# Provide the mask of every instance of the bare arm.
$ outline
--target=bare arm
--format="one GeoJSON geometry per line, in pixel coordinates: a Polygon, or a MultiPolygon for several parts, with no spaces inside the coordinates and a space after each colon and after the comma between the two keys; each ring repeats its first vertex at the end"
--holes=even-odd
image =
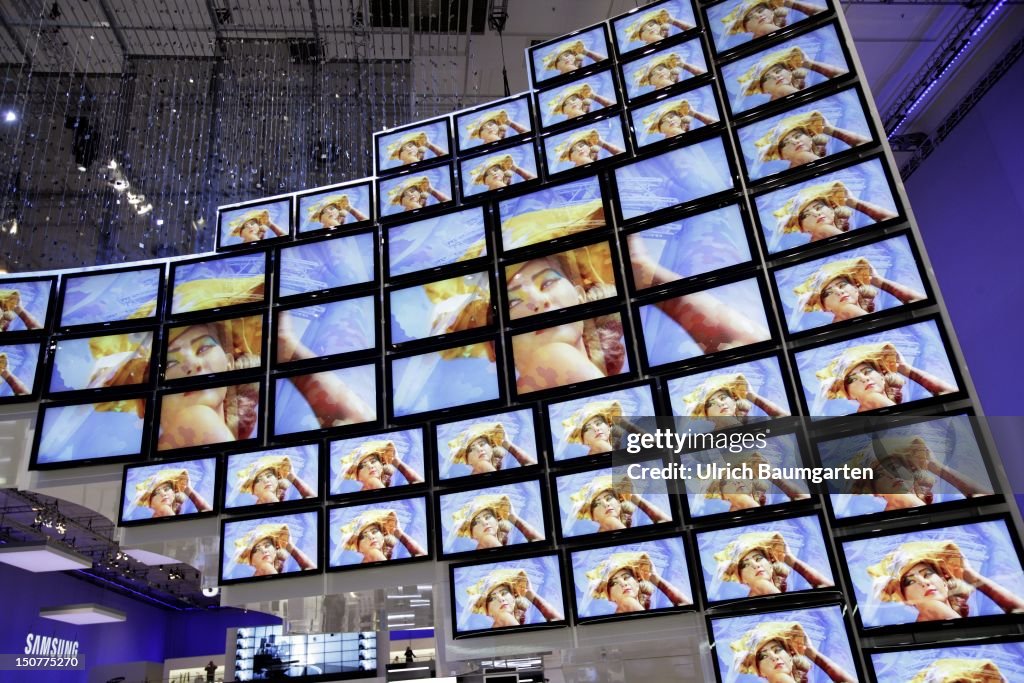
{"type": "Polygon", "coordinates": [[[837,664],[816,649],[812,645],[808,644],[804,653],[808,658],[824,671],[827,676],[835,683],[857,683],[857,679],[843,669],[837,664]]]}
{"type": "Polygon", "coordinates": [[[280,237],[286,235],[285,231],[272,222],[269,222],[267,225],[276,236],[280,237]]]}
{"type": "Polygon", "coordinates": [[[705,74],[706,72],[705,70],[695,65],[690,64],[682,61],[681,67],[692,75],[697,76],[705,74]]]}
{"type": "Polygon", "coordinates": [[[602,107],[609,107],[614,105],[615,101],[611,99],[607,98],[596,93],[592,93],[589,98],[595,101],[602,105],[602,107]]]}
{"type": "Polygon", "coordinates": [[[885,278],[873,273],[871,280],[872,285],[890,294],[905,304],[923,300],[926,298],[924,294],[902,284],[885,278]]]}
{"type": "Polygon", "coordinates": [[[552,605],[543,598],[534,592],[532,588],[528,588],[525,594],[526,598],[535,605],[547,621],[560,621],[565,617],[552,605]]]}
{"type": "Polygon", "coordinates": [[[810,70],[820,74],[828,78],[834,78],[847,73],[846,69],[836,66],[821,62],[818,62],[805,58],[803,62],[803,66],[810,70]]]}
{"type": "Polygon", "coordinates": [[[690,115],[700,121],[705,125],[711,125],[718,122],[717,120],[710,116],[694,109],[690,109],[690,115]]]}
{"type": "Polygon", "coordinates": [[[682,606],[691,605],[692,601],[678,588],[653,571],[650,578],[651,582],[666,596],[673,605],[682,606]]]}
{"type": "Polygon", "coordinates": [[[510,516],[510,520],[513,524],[523,535],[529,542],[533,542],[543,540],[544,536],[531,525],[513,512],[510,516]]]}
{"type": "Polygon", "coordinates": [[[937,395],[951,394],[956,392],[957,388],[947,383],[935,376],[931,374],[913,367],[901,360],[897,371],[923,387],[932,394],[937,395]]]}
{"type": "Polygon", "coordinates": [[[520,134],[529,132],[529,129],[522,125],[510,119],[508,122],[508,126],[516,132],[520,134]]]}
{"type": "Polygon", "coordinates": [[[16,396],[27,395],[31,393],[28,387],[14,374],[5,369],[0,373],[0,377],[7,382],[16,396]]]}
{"type": "Polygon", "coordinates": [[[189,484],[184,491],[185,493],[192,502],[198,511],[203,512],[207,512],[212,510],[212,506],[197,492],[189,484]]]}
{"type": "Polygon", "coordinates": [[[794,9],[808,16],[810,16],[825,11],[824,7],[814,5],[810,3],[799,0],[784,0],[783,6],[794,9]]]}
{"type": "Polygon", "coordinates": [[[829,136],[839,140],[852,147],[866,144],[870,142],[870,139],[857,133],[829,125],[825,125],[824,133],[829,136]]]}
{"type": "Polygon", "coordinates": [[[685,330],[706,354],[736,346],[750,344],[768,340],[770,336],[768,331],[731,308],[723,302],[708,293],[697,292],[660,302],[656,305],[685,330]]]}
{"type": "Polygon", "coordinates": [[[394,465],[410,484],[416,484],[423,483],[423,477],[407,464],[398,457],[396,456],[393,461],[394,465]]]}
{"type": "Polygon", "coordinates": [[[682,31],[686,31],[695,27],[682,21],[675,18],[671,18],[670,21],[671,24],[682,31]]]}
{"type": "Polygon", "coordinates": [[[584,54],[589,58],[595,62],[599,62],[607,59],[607,56],[600,54],[590,50],[584,50],[584,54]]]}
{"type": "Polygon", "coordinates": [[[443,156],[448,153],[443,149],[437,145],[433,143],[428,141],[426,145],[431,152],[437,156],[443,156]]]}
{"type": "Polygon", "coordinates": [[[748,391],[747,395],[747,399],[762,410],[768,415],[772,417],[789,417],[790,413],[770,400],[757,394],[752,391],[748,391]]]}
{"type": "Polygon", "coordinates": [[[537,176],[527,170],[515,165],[512,170],[524,180],[534,180],[537,176]]]}
{"type": "Polygon", "coordinates": [[[846,205],[850,208],[865,214],[874,221],[879,222],[897,217],[896,213],[882,207],[859,199],[851,196],[846,200],[846,205]]]}
{"type": "Polygon", "coordinates": [[[625,150],[602,139],[600,139],[599,146],[608,152],[611,156],[622,154],[625,150]]]}
{"type": "Polygon", "coordinates": [[[502,443],[503,448],[511,454],[521,466],[528,466],[537,464],[537,461],[522,448],[506,440],[502,443]]]}
{"type": "Polygon", "coordinates": [[[395,534],[398,539],[406,548],[411,556],[423,556],[427,554],[425,549],[414,539],[401,529],[396,529],[395,534]]]}
{"type": "Polygon", "coordinates": [[[357,221],[366,221],[370,218],[353,206],[348,209],[348,213],[352,215],[357,221]]]}
{"type": "Polygon", "coordinates": [[[784,557],[784,562],[791,567],[807,581],[813,588],[819,588],[834,587],[834,583],[821,573],[787,551],[784,557]]]}
{"type": "Polygon", "coordinates": [[[25,325],[27,329],[37,330],[38,329],[42,329],[42,324],[28,311],[19,305],[14,310],[15,312],[25,325]]]}
{"type": "Polygon", "coordinates": [[[315,563],[301,550],[289,541],[286,549],[296,561],[302,570],[316,569],[315,563]]]}
{"type": "Polygon", "coordinates": [[[946,465],[937,463],[933,461],[929,461],[927,469],[948,482],[952,485],[965,496],[975,496],[992,495],[993,491],[954,469],[946,465]]]}
{"type": "Polygon", "coordinates": [[[302,478],[297,476],[290,471],[287,478],[295,487],[302,498],[311,498],[316,496],[316,494],[302,478]]]}
{"type": "Polygon", "coordinates": [[[964,580],[975,587],[999,606],[1005,613],[1019,613],[1024,612],[1024,599],[977,572],[969,566],[964,568],[964,580]]]}
{"type": "Polygon", "coordinates": [[[166,450],[185,447],[197,446],[234,441],[235,436],[226,425],[222,416],[218,415],[212,408],[204,405],[193,405],[174,412],[161,420],[161,431],[158,442],[158,450],[166,450]]]}
{"type": "Polygon", "coordinates": [[[451,197],[450,197],[436,189],[432,187],[429,188],[429,193],[440,203],[451,201],[451,197]]]}
{"type": "Polygon", "coordinates": [[[631,501],[650,518],[654,523],[671,522],[671,517],[659,508],[638,494],[631,495],[631,501]]]}

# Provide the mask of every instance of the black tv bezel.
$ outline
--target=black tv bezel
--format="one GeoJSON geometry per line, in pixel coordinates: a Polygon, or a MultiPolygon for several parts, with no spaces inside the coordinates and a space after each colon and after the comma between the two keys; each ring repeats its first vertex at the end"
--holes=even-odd
{"type": "Polygon", "coordinates": [[[455,167],[456,161],[452,159],[433,165],[419,167],[384,177],[376,177],[374,181],[374,193],[376,197],[377,204],[375,212],[378,226],[384,226],[399,222],[411,222],[418,218],[433,215],[445,209],[462,205],[462,197],[456,192],[460,189],[456,180],[455,167]],[[387,199],[387,193],[382,191],[383,184],[395,181],[400,181],[408,176],[412,176],[442,168],[447,170],[447,176],[449,180],[450,197],[448,201],[432,204],[410,211],[402,211],[388,215],[383,211],[384,203],[387,199]]]}
{"type": "Polygon", "coordinates": [[[379,259],[380,236],[375,224],[366,228],[338,233],[333,233],[314,238],[305,239],[280,246],[274,260],[274,295],[273,302],[275,306],[299,302],[311,302],[317,298],[348,294],[377,289],[381,278],[379,259]],[[282,274],[285,258],[285,251],[289,249],[307,249],[314,245],[327,242],[358,238],[370,236],[373,246],[371,256],[372,260],[373,274],[370,280],[343,285],[309,290],[286,295],[281,295],[282,274]]]}
{"type": "Polygon", "coordinates": [[[78,273],[65,273],[61,278],[57,306],[59,314],[55,316],[54,333],[67,333],[83,331],[101,332],[152,323],[158,323],[162,320],[165,287],[167,280],[167,262],[131,266],[108,269],[82,271],[78,273]],[[92,277],[142,271],[157,270],[159,274],[157,287],[154,293],[155,306],[152,314],[143,318],[122,318],[105,322],[93,322],[65,325],[62,321],[69,282],[74,279],[83,279],[92,277]]]}
{"type": "Polygon", "coordinates": [[[42,318],[37,320],[41,325],[41,329],[9,330],[0,332],[0,342],[19,342],[23,340],[41,340],[53,330],[51,326],[56,316],[56,297],[58,289],[58,279],[56,275],[29,275],[22,277],[16,276],[0,279],[0,288],[5,288],[10,285],[15,285],[22,283],[48,281],[50,285],[46,302],[46,311],[42,318]]]}
{"type": "Polygon", "coordinates": [[[217,229],[215,243],[215,252],[220,253],[256,250],[293,239],[295,234],[295,203],[293,194],[285,194],[257,200],[225,205],[217,207],[217,229]],[[259,207],[287,201],[287,214],[289,225],[285,235],[265,237],[257,242],[250,244],[244,243],[229,245],[224,244],[226,237],[223,233],[223,219],[225,212],[259,207]]]}
{"type": "Polygon", "coordinates": [[[204,454],[206,455],[190,456],[168,460],[151,461],[144,463],[126,465],[122,468],[120,494],[118,509],[117,526],[124,527],[145,526],[195,520],[218,516],[221,510],[222,493],[221,458],[218,454],[204,454]],[[124,515],[125,511],[124,498],[129,471],[147,467],[158,469],[173,467],[176,465],[204,460],[214,460],[214,474],[213,497],[210,502],[212,510],[168,517],[134,520],[126,520],[124,515]]]}
{"type": "Polygon", "coordinates": [[[220,521],[220,546],[218,556],[218,585],[222,586],[278,580],[283,579],[321,575],[323,571],[324,546],[323,539],[324,521],[323,508],[319,506],[302,508],[280,513],[249,515],[242,517],[222,517],[220,521]],[[235,524],[254,520],[294,516],[311,513],[315,513],[317,528],[316,536],[317,542],[317,550],[315,560],[316,568],[309,570],[302,570],[280,574],[263,576],[254,576],[235,579],[224,579],[224,573],[225,529],[228,524],[235,524]]]}
{"type": "Polygon", "coordinates": [[[651,47],[662,47],[685,41],[687,37],[696,36],[703,32],[702,17],[696,3],[689,0],[661,0],[637,7],[608,20],[610,32],[617,56],[620,60],[651,47]],[[621,22],[628,24],[627,20],[658,9],[658,5],[665,5],[674,2],[680,2],[688,4],[693,14],[694,27],[652,43],[629,49],[622,49],[626,46],[620,44],[617,24],[621,22]]]}
{"type": "Polygon", "coordinates": [[[324,443],[324,495],[329,502],[359,503],[383,496],[404,496],[403,491],[431,493],[430,446],[427,435],[427,426],[422,424],[405,427],[389,427],[368,432],[327,439],[324,443]],[[417,473],[422,475],[423,481],[419,483],[409,483],[380,490],[360,490],[348,492],[331,492],[333,461],[333,444],[343,440],[377,440],[391,434],[405,432],[412,432],[417,430],[421,431],[422,445],[423,470],[417,473]]]}
{"type": "Polygon", "coordinates": [[[429,527],[433,518],[432,511],[432,497],[428,491],[420,490],[411,494],[387,495],[378,497],[347,501],[343,503],[328,505],[325,510],[324,539],[324,546],[325,572],[334,573],[393,566],[433,561],[435,554],[434,539],[429,527]],[[410,500],[413,499],[424,499],[424,528],[427,550],[426,555],[350,565],[334,565],[330,563],[331,547],[330,535],[331,513],[335,510],[354,507],[368,508],[373,507],[385,507],[387,503],[399,500],[410,500]]]}
{"type": "Polygon", "coordinates": [[[606,112],[602,111],[599,115],[589,117],[583,122],[574,121],[577,125],[560,128],[546,133],[538,137],[538,145],[541,149],[539,156],[539,162],[543,167],[545,177],[551,180],[557,180],[564,178],[584,177],[592,174],[599,169],[612,164],[624,158],[632,158],[633,149],[632,142],[623,113],[618,111],[606,112]],[[573,133],[577,131],[596,126],[604,122],[617,120],[622,137],[624,146],[622,153],[604,157],[579,167],[575,167],[553,171],[551,161],[548,156],[550,140],[573,133]]]}
{"type": "Polygon", "coordinates": [[[382,259],[384,275],[387,282],[392,285],[422,278],[432,277],[443,272],[452,267],[461,264],[483,267],[492,263],[494,251],[494,216],[490,203],[472,202],[454,207],[420,218],[387,225],[384,230],[382,259]],[[442,220],[448,217],[470,212],[479,209],[483,218],[483,229],[484,251],[480,256],[463,261],[455,259],[443,264],[397,274],[391,274],[389,233],[393,230],[400,230],[427,220],[442,220]]]}
{"type": "Polygon", "coordinates": [[[633,147],[637,154],[669,147],[674,142],[681,140],[688,140],[706,129],[712,129],[724,132],[725,128],[722,110],[718,95],[711,82],[684,90],[678,90],[674,88],[656,91],[656,96],[639,106],[635,105],[629,108],[626,123],[632,139],[633,147]],[[686,100],[688,94],[707,89],[715,105],[717,118],[713,123],[707,124],[701,122],[701,126],[670,138],[641,144],[639,130],[644,120],[637,118],[640,109],[674,100],[686,100]]]}
{"type": "Polygon", "coordinates": [[[522,140],[521,142],[473,156],[461,157],[458,161],[459,192],[461,197],[468,203],[480,200],[492,200],[497,197],[516,192],[525,187],[536,187],[546,180],[544,176],[541,156],[538,150],[536,137],[522,140]],[[483,160],[494,157],[506,152],[511,152],[519,149],[525,149],[532,151],[534,164],[536,171],[536,177],[531,179],[520,179],[504,187],[471,193],[467,192],[467,182],[470,187],[475,183],[472,178],[471,170],[483,160]]]}
{"type": "Polygon", "coordinates": [[[89,332],[80,332],[52,336],[45,347],[45,373],[46,385],[40,395],[48,399],[69,400],[90,397],[96,398],[125,391],[150,391],[156,387],[159,369],[157,361],[160,357],[160,349],[163,345],[163,328],[153,323],[130,328],[106,329],[89,332]],[[63,342],[145,332],[150,332],[152,336],[148,377],[146,381],[138,384],[107,387],[72,389],[64,391],[51,391],[49,387],[53,379],[53,373],[57,371],[57,357],[58,345],[63,342]]]}
{"type": "Polygon", "coordinates": [[[49,372],[44,372],[44,367],[49,368],[48,360],[49,354],[47,340],[42,340],[0,341],[0,353],[7,347],[36,345],[36,363],[35,372],[31,380],[31,391],[27,394],[19,395],[12,392],[11,396],[0,397],[0,405],[8,405],[38,401],[43,392],[43,380],[49,378],[49,372]]]}
{"type": "Polygon", "coordinates": [[[269,312],[271,331],[271,339],[276,340],[279,327],[279,316],[284,313],[319,306],[329,306],[333,304],[361,299],[371,299],[373,309],[374,329],[374,340],[372,345],[366,348],[303,359],[283,362],[278,359],[278,343],[269,343],[270,366],[274,372],[364,358],[376,358],[380,354],[382,334],[380,321],[382,308],[377,291],[363,291],[360,292],[320,297],[315,295],[308,301],[298,301],[273,307],[269,312]]]}
{"type": "Polygon", "coordinates": [[[318,440],[284,445],[271,445],[245,449],[232,449],[224,451],[221,458],[221,485],[218,492],[220,496],[222,514],[227,515],[246,514],[264,511],[285,511],[324,502],[324,450],[323,443],[318,440]],[[228,506],[228,489],[232,484],[228,478],[232,459],[242,456],[294,448],[305,448],[311,446],[316,448],[317,470],[317,479],[316,483],[318,495],[311,498],[301,498],[275,503],[261,504],[255,503],[247,505],[233,506],[228,506]]]}
{"type": "Polygon", "coordinates": [[[528,90],[517,94],[470,108],[457,111],[451,114],[454,137],[459,154],[471,154],[500,147],[506,144],[511,145],[532,136],[536,135],[538,126],[537,117],[533,105],[532,91],[528,90]],[[491,110],[499,110],[510,103],[525,99],[529,119],[529,130],[523,133],[514,132],[515,134],[496,141],[463,147],[461,143],[461,131],[466,122],[471,121],[491,110]]]}
{"type": "Polygon", "coordinates": [[[265,309],[270,306],[270,282],[273,265],[272,250],[265,248],[240,252],[216,253],[170,262],[169,285],[166,292],[167,300],[164,323],[178,323],[222,314],[265,309]],[[263,280],[263,301],[208,308],[183,312],[173,312],[174,293],[177,283],[179,269],[200,264],[255,256],[262,254],[264,258],[263,280]]]}
{"type": "Polygon", "coordinates": [[[451,116],[448,114],[375,132],[372,135],[373,163],[375,177],[382,178],[400,174],[433,165],[437,163],[451,161],[455,155],[455,143],[453,136],[451,116]],[[398,136],[415,131],[428,126],[432,126],[444,122],[447,145],[447,153],[416,162],[387,169],[383,168],[383,164],[386,147],[382,149],[385,137],[398,136]]]}
{"type": "Polygon", "coordinates": [[[259,373],[246,376],[240,375],[208,381],[192,383],[161,389],[156,392],[153,415],[153,423],[150,450],[154,458],[163,459],[175,458],[184,453],[192,453],[199,454],[256,445],[263,443],[268,432],[266,418],[267,385],[264,374],[259,373]],[[160,419],[164,399],[167,395],[202,389],[237,386],[245,384],[258,384],[260,389],[260,399],[258,409],[258,419],[256,432],[247,439],[204,444],[191,444],[171,449],[158,449],[161,428],[160,419]]]}
{"type": "Polygon", "coordinates": [[[159,352],[152,355],[160,360],[157,367],[151,367],[151,375],[155,375],[158,386],[165,388],[189,386],[234,377],[244,377],[254,375],[263,376],[269,366],[267,351],[269,339],[269,328],[268,311],[264,309],[228,316],[218,316],[207,319],[198,319],[179,324],[168,323],[161,329],[159,352]],[[169,351],[168,346],[171,330],[190,327],[197,325],[231,321],[259,316],[261,320],[261,349],[259,365],[247,368],[231,369],[218,373],[208,373],[173,379],[166,379],[166,372],[169,351]]]}
{"type": "Polygon", "coordinates": [[[607,22],[601,22],[580,28],[556,38],[528,47],[526,51],[527,74],[533,90],[537,90],[558,84],[566,83],[586,73],[591,73],[614,63],[614,56],[612,40],[608,28],[607,22]],[[603,34],[607,54],[605,59],[588,64],[570,72],[545,78],[539,78],[535,70],[534,54],[558,44],[568,42],[575,37],[599,29],[603,34]]]}
{"type": "Polygon", "coordinates": [[[538,126],[537,135],[545,134],[549,132],[576,125],[602,114],[618,112],[622,110],[622,104],[623,100],[617,70],[611,65],[592,71],[554,86],[532,91],[532,99],[535,107],[538,126]],[[565,89],[584,82],[589,79],[603,76],[607,74],[611,84],[614,103],[586,113],[580,116],[562,121],[557,121],[544,125],[544,109],[550,107],[551,96],[559,94],[565,89]]]}
{"type": "Polygon", "coordinates": [[[32,444],[28,470],[35,471],[67,469],[100,465],[147,461],[149,455],[152,426],[151,420],[143,418],[140,433],[139,451],[132,453],[113,456],[97,456],[83,459],[46,463],[39,463],[39,452],[45,424],[44,416],[49,408],[59,408],[80,405],[90,405],[115,401],[140,399],[145,401],[147,417],[151,415],[154,403],[152,392],[141,391],[125,391],[110,395],[106,395],[100,400],[80,400],[45,402],[39,404],[32,444]]]}
{"type": "Polygon", "coordinates": [[[375,194],[375,180],[371,177],[305,191],[295,194],[295,242],[327,234],[341,234],[367,227],[373,224],[376,220],[377,200],[375,194]],[[341,225],[331,228],[319,228],[311,230],[301,231],[303,221],[301,213],[303,199],[315,198],[342,192],[349,188],[360,187],[365,185],[368,189],[368,196],[371,203],[367,208],[369,218],[364,221],[347,222],[341,225]]]}

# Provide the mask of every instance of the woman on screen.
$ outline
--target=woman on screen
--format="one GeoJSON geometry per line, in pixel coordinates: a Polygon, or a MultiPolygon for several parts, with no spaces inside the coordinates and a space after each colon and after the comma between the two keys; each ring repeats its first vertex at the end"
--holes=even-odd
{"type": "Polygon", "coordinates": [[[583,83],[569,86],[562,90],[556,97],[552,99],[549,106],[552,115],[562,115],[568,120],[582,116],[590,112],[595,101],[603,108],[610,107],[615,104],[615,100],[603,96],[595,91],[590,83],[583,83]]]}
{"type": "Polygon", "coordinates": [[[239,238],[244,243],[250,243],[264,240],[268,231],[272,231],[275,237],[286,236],[286,232],[271,221],[269,211],[264,209],[250,211],[230,222],[230,236],[239,238]]]}
{"type": "Polygon", "coordinates": [[[251,530],[243,537],[235,541],[236,554],[236,563],[252,565],[254,571],[253,576],[277,575],[283,572],[287,559],[290,555],[302,570],[316,569],[316,563],[292,543],[290,530],[288,524],[260,524],[251,530]]]}
{"type": "Polygon", "coordinates": [[[955,393],[957,388],[933,375],[909,365],[895,346],[890,341],[850,347],[841,352],[824,368],[815,374],[820,381],[822,393],[828,399],[846,399],[857,403],[857,413],[897,405],[902,402],[902,388],[908,378],[936,396],[955,393]]]}
{"type": "Polygon", "coordinates": [[[843,183],[838,182],[822,183],[802,189],[773,214],[778,220],[776,231],[782,234],[795,233],[804,233],[813,242],[848,232],[850,228],[850,220],[853,210],[862,213],[873,221],[878,222],[896,218],[898,214],[889,210],[855,197],[843,183]]]}
{"type": "Polygon", "coordinates": [[[695,27],[673,17],[666,8],[643,14],[632,24],[626,28],[626,35],[630,42],[637,42],[645,44],[652,44],[670,36],[673,27],[680,32],[684,32],[695,27]]]}
{"type": "Polygon", "coordinates": [[[428,151],[436,157],[444,156],[447,152],[442,148],[430,141],[426,131],[414,131],[404,135],[397,141],[388,145],[387,150],[389,159],[398,161],[400,166],[416,163],[424,160],[428,151]]]}
{"type": "Polygon", "coordinates": [[[807,16],[811,16],[826,11],[825,7],[818,6],[801,0],[744,0],[721,21],[727,26],[727,34],[741,34],[748,33],[754,38],[766,36],[786,26],[790,9],[794,10],[807,16]]]}
{"type": "Polygon", "coordinates": [[[823,312],[832,314],[834,323],[866,315],[875,311],[875,300],[879,290],[885,291],[904,304],[924,300],[926,295],[907,286],[880,276],[877,271],[867,258],[861,257],[826,263],[808,277],[805,282],[793,290],[798,299],[798,307],[805,312],[823,312]]]}
{"type": "Polygon", "coordinates": [[[975,589],[986,596],[1004,612],[1018,614],[1024,612],[1024,599],[974,570],[967,561],[957,544],[951,541],[910,541],[902,544],[895,550],[889,553],[878,563],[866,569],[873,581],[874,599],[883,602],[898,602],[917,609],[917,622],[964,618],[970,616],[969,598],[975,589]]]}
{"type": "Polygon", "coordinates": [[[451,201],[451,197],[432,187],[430,180],[426,175],[408,179],[389,191],[389,199],[390,203],[398,205],[405,211],[413,211],[426,207],[432,197],[437,204],[451,201]]]}
{"type": "Polygon", "coordinates": [[[399,457],[393,441],[375,440],[362,443],[340,459],[340,468],[345,478],[361,483],[361,491],[377,490],[391,486],[392,480],[396,470],[404,476],[408,484],[418,484],[424,481],[423,477],[399,457]]]}
{"type": "Polygon", "coordinates": [[[813,71],[828,79],[835,78],[848,72],[844,68],[814,61],[808,58],[801,48],[793,47],[766,54],[745,73],[738,78],[740,85],[746,84],[742,92],[744,96],[765,95],[772,101],[800,91],[806,88],[806,79],[809,71],[813,71]]]}
{"type": "Polygon", "coordinates": [[[612,475],[598,475],[569,497],[573,504],[572,518],[594,521],[598,526],[597,532],[605,532],[631,528],[634,523],[634,515],[637,509],[641,510],[654,524],[672,521],[671,516],[633,490],[632,480],[627,476],[622,476],[616,481],[612,475]]]}
{"type": "MultiPolygon", "coordinates": [[[[810,495],[806,489],[806,482],[773,478],[765,479],[756,476],[749,478],[731,476],[731,472],[739,468],[746,467],[757,473],[761,464],[769,464],[770,460],[760,450],[731,454],[727,454],[722,463],[722,477],[708,481],[703,494],[704,499],[720,499],[729,504],[728,512],[730,512],[767,506],[769,485],[774,485],[792,501],[809,499],[810,495]]],[[[771,461],[778,462],[784,461],[781,453],[772,454],[771,444],[766,444],[770,447],[762,450],[772,457],[771,461]]]]}
{"type": "Polygon", "coordinates": [[[914,676],[910,683],[1009,683],[1009,679],[1004,676],[996,663],[987,659],[943,658],[932,662],[914,676]]]}
{"type": "Polygon", "coordinates": [[[528,170],[517,165],[510,154],[506,154],[490,158],[470,172],[475,184],[482,184],[489,190],[504,188],[514,183],[516,175],[523,181],[535,180],[537,176],[528,170]]]}
{"type": "Polygon", "coordinates": [[[634,72],[634,81],[638,87],[650,86],[654,91],[666,88],[680,82],[684,78],[683,71],[687,72],[694,76],[699,76],[705,74],[706,70],[698,66],[687,63],[678,53],[671,52],[652,60],[634,72]]]}
{"type": "Polygon", "coordinates": [[[644,430],[622,417],[621,403],[614,400],[600,400],[586,403],[562,422],[566,443],[578,443],[588,447],[588,455],[596,455],[624,448],[626,436],[630,433],[642,434],[644,430]]]}
{"type": "Polygon", "coordinates": [[[816,161],[829,155],[829,142],[833,139],[838,140],[851,148],[870,143],[870,138],[860,134],[834,127],[824,115],[816,110],[808,113],[795,114],[781,119],[770,131],[754,143],[759,152],[761,162],[782,161],[788,162],[791,169],[816,161]]]}
{"type": "Polygon", "coordinates": [[[210,512],[213,508],[199,493],[192,488],[188,471],[184,469],[162,469],[136,485],[136,506],[147,507],[151,509],[153,518],[175,516],[181,513],[182,507],[186,499],[191,501],[197,512],[210,512]]]}
{"type": "Polygon", "coordinates": [[[329,196],[318,202],[310,208],[308,215],[308,223],[313,224],[319,223],[321,228],[333,228],[344,224],[350,216],[356,222],[368,221],[369,217],[352,204],[347,194],[329,196]]]}
{"type": "Polygon", "coordinates": [[[787,592],[789,573],[794,570],[803,577],[812,588],[823,588],[834,587],[834,582],[792,554],[782,534],[778,532],[751,532],[742,534],[713,556],[717,565],[717,580],[741,583],[749,589],[748,597],[783,593],[787,592]]]}
{"type": "Polygon", "coordinates": [[[581,39],[558,46],[544,58],[543,63],[546,70],[556,71],[560,74],[570,73],[583,67],[585,58],[591,59],[595,63],[603,61],[608,57],[588,49],[581,39]]]}
{"type": "MultiPolygon", "coordinates": [[[[522,569],[498,569],[492,571],[474,585],[466,589],[467,595],[472,601],[472,612],[492,618],[492,628],[526,625],[530,607],[536,607],[545,621],[560,621],[565,618],[557,609],[534,591],[526,571],[522,569]]],[[[556,581],[558,577],[549,577],[556,581]]]]}
{"type": "Polygon", "coordinates": [[[487,144],[505,139],[510,128],[517,135],[529,132],[528,128],[516,122],[510,118],[506,110],[502,109],[495,111],[489,111],[467,125],[467,130],[471,139],[476,138],[481,140],[481,144],[487,144]]]}
{"type": "Polygon", "coordinates": [[[753,675],[772,683],[803,683],[808,680],[813,667],[817,666],[834,683],[857,683],[857,679],[813,646],[799,622],[784,622],[772,621],[760,623],[729,645],[734,654],[734,668],[737,673],[753,675]]]}
{"type": "Polygon", "coordinates": [[[571,164],[575,167],[580,167],[600,160],[602,150],[609,156],[622,154],[625,150],[604,140],[596,129],[590,129],[575,134],[555,148],[555,153],[560,162],[571,164]]]}
{"type": "Polygon", "coordinates": [[[391,560],[396,546],[399,542],[405,547],[411,557],[426,556],[426,550],[416,541],[401,529],[396,512],[389,509],[367,510],[341,529],[341,534],[345,541],[344,549],[360,553],[363,557],[362,563],[371,563],[391,560]]]}
{"type": "Polygon", "coordinates": [[[458,536],[469,538],[477,543],[477,549],[493,548],[507,545],[512,528],[518,529],[529,543],[544,540],[544,535],[525,520],[517,515],[508,496],[499,494],[486,494],[476,496],[453,514],[452,518],[458,536]]]}
{"type": "Polygon", "coordinates": [[[470,467],[472,475],[500,471],[506,454],[512,455],[520,467],[538,464],[536,459],[520,447],[508,441],[504,427],[501,422],[475,424],[462,431],[454,438],[448,441],[449,459],[452,464],[461,464],[470,467]]]}
{"type": "Polygon", "coordinates": [[[15,289],[0,289],[0,332],[6,332],[16,318],[21,320],[27,330],[38,330],[43,328],[42,324],[33,314],[22,307],[20,291],[15,289]]]}
{"type": "Polygon", "coordinates": [[[646,552],[621,552],[613,554],[585,574],[590,583],[589,592],[591,597],[609,601],[616,606],[615,614],[645,611],[651,609],[655,591],[659,589],[673,606],[689,606],[693,602],[677,587],[660,576],[646,552]]]}
{"type": "Polygon", "coordinates": [[[718,122],[714,118],[693,108],[686,99],[667,102],[643,119],[642,123],[649,134],[661,134],[665,140],[685,133],[690,130],[693,119],[696,119],[705,125],[711,125],[718,122]]]}
{"type": "Polygon", "coordinates": [[[6,353],[0,353],[0,378],[9,385],[12,391],[14,396],[29,395],[31,391],[28,386],[9,369],[8,356],[6,353]]]}
{"type": "Polygon", "coordinates": [[[790,413],[770,400],[755,393],[744,375],[735,374],[714,375],[706,379],[691,392],[683,398],[690,418],[710,420],[718,429],[743,423],[753,407],[758,407],[768,416],[773,418],[788,417],[790,413]]]}
{"type": "Polygon", "coordinates": [[[270,504],[286,501],[288,491],[293,485],[300,498],[314,498],[316,494],[305,481],[294,473],[290,457],[283,455],[268,455],[260,458],[238,472],[238,490],[242,493],[254,496],[257,504],[270,504]]]}

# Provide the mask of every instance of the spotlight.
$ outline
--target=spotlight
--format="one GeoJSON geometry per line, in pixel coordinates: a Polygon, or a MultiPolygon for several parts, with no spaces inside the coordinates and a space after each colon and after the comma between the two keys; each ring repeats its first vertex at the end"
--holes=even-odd
{"type": "Polygon", "coordinates": [[[8,123],[12,123],[17,121],[17,116],[16,112],[12,110],[7,110],[4,115],[4,121],[8,123]]]}
{"type": "Polygon", "coordinates": [[[87,167],[83,165],[78,165],[77,168],[78,171],[83,173],[87,171],[87,167]]]}
{"type": "Polygon", "coordinates": [[[117,161],[112,159],[110,162],[108,162],[107,168],[111,170],[116,170],[118,167],[117,161]]]}
{"type": "Polygon", "coordinates": [[[137,211],[140,216],[150,212],[153,208],[153,205],[150,203],[148,203],[140,207],[139,207],[137,211]]]}
{"type": "Polygon", "coordinates": [[[210,587],[206,587],[202,589],[203,595],[209,598],[216,597],[219,593],[219,586],[212,586],[210,587]]]}

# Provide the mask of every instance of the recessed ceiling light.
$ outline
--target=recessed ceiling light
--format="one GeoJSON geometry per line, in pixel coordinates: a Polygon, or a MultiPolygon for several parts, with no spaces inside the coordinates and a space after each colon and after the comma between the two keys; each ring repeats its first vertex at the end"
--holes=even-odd
{"type": "Polygon", "coordinates": [[[31,543],[14,543],[0,546],[0,562],[37,573],[41,572],[75,570],[93,567],[92,559],[70,549],[47,542],[33,542],[31,543]]]}
{"type": "Polygon", "coordinates": [[[83,625],[124,622],[127,618],[124,612],[93,603],[86,603],[41,609],[39,613],[40,617],[77,625],[83,625]]]}

